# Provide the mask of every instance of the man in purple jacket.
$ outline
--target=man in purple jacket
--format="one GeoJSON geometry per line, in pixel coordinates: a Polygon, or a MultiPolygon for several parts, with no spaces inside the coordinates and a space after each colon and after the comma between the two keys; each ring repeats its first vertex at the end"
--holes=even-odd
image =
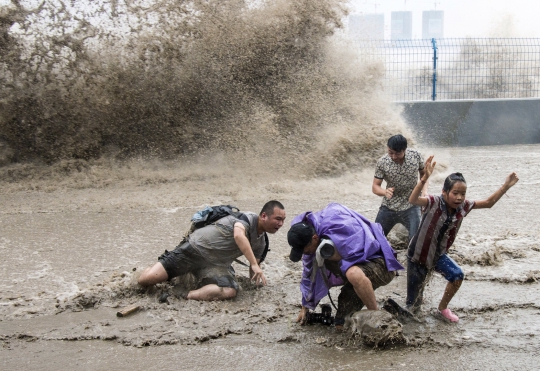
{"type": "Polygon", "coordinates": [[[360,310],[364,305],[370,310],[378,310],[374,290],[391,282],[395,276],[397,270],[404,269],[396,258],[396,254],[385,237],[380,224],[372,223],[358,213],[338,203],[331,203],[323,210],[316,212],[305,212],[294,218],[288,234],[288,242],[291,247],[290,259],[294,262],[303,260],[303,273],[300,287],[302,294],[302,309],[298,317],[297,322],[305,323],[307,311],[315,309],[321,299],[327,295],[330,287],[343,285],[338,299],[338,308],[335,318],[336,327],[342,325],[347,314],[360,310]]]}

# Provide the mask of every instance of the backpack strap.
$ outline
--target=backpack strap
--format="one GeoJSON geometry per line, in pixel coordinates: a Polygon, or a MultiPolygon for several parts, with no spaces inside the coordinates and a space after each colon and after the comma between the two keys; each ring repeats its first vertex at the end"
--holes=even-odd
{"type": "Polygon", "coordinates": [[[264,232],[265,246],[265,248],[261,257],[260,262],[261,263],[264,261],[267,255],[268,251],[270,251],[269,246],[269,240],[268,236],[266,232],[264,232]]]}
{"type": "MultiPolygon", "coordinates": [[[[268,251],[270,251],[269,246],[269,240],[268,236],[266,232],[264,232],[265,246],[265,248],[261,257],[260,260],[259,264],[263,262],[265,259],[267,255],[268,251]]],[[[235,217],[239,219],[246,222],[251,226],[249,219],[244,213],[241,213],[235,217]]],[[[235,259],[235,261],[239,262],[239,261],[235,259]]]]}
{"type": "Polygon", "coordinates": [[[240,213],[234,216],[238,217],[237,218],[241,220],[246,222],[249,226],[251,226],[250,221],[246,214],[244,213],[240,213]]]}

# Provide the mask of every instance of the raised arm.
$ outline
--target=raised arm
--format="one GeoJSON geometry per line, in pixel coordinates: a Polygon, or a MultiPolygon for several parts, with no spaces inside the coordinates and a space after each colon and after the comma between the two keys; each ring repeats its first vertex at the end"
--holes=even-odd
{"type": "Polygon", "coordinates": [[[234,238],[237,245],[240,250],[250,264],[250,270],[253,274],[251,278],[257,284],[261,283],[266,286],[266,279],[263,273],[261,268],[259,267],[258,262],[255,257],[249,241],[246,236],[245,228],[243,224],[237,221],[234,225],[234,238]]]}
{"type": "Polygon", "coordinates": [[[505,192],[518,182],[519,178],[515,172],[508,175],[503,185],[498,189],[490,196],[487,199],[475,202],[475,206],[474,207],[478,209],[483,208],[490,208],[498,202],[505,192]]]}
{"type": "Polygon", "coordinates": [[[423,190],[427,185],[428,180],[431,175],[436,164],[436,162],[432,162],[434,156],[432,155],[428,157],[425,163],[425,166],[423,170],[420,170],[421,177],[419,181],[412,192],[409,198],[409,203],[419,206],[424,207],[428,205],[428,198],[421,196],[423,190]]]}
{"type": "MultiPolygon", "coordinates": [[[[428,181],[427,179],[424,185],[423,183],[423,185],[420,196],[427,196],[428,192],[429,179],[428,181]]],[[[419,178],[422,179],[422,178],[425,174],[425,168],[423,169],[419,169],[419,178]]]]}

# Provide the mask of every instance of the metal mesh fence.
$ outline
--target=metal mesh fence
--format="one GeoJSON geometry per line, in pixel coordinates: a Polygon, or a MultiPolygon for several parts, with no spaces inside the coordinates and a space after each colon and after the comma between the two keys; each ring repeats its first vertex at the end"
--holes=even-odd
{"type": "Polygon", "coordinates": [[[540,97],[540,38],[455,38],[457,39],[385,40],[359,40],[361,60],[379,61],[385,64],[385,90],[397,101],[412,101],[458,99],[513,98],[540,97]]]}

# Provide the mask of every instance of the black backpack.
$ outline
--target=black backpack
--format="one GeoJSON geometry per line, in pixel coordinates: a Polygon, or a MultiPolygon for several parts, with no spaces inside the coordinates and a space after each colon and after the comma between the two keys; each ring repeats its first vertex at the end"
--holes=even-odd
{"type": "MultiPolygon", "coordinates": [[[[250,224],[249,218],[235,206],[231,205],[218,205],[209,207],[211,210],[207,208],[198,211],[194,216],[189,231],[186,233],[182,242],[186,242],[190,234],[194,231],[208,225],[213,224],[224,217],[231,215],[238,219],[247,222],[249,226],[250,224]],[[195,219],[196,214],[204,216],[195,219]]],[[[260,264],[264,261],[269,250],[269,240],[266,232],[264,232],[265,244],[265,248],[261,257],[260,264]]],[[[235,260],[238,262],[243,264],[241,261],[235,260]]]]}
{"type": "Polygon", "coordinates": [[[220,219],[227,216],[232,215],[238,218],[249,222],[245,214],[241,213],[239,209],[235,206],[229,205],[219,205],[210,207],[211,211],[207,213],[201,218],[195,220],[195,215],[199,214],[203,214],[209,208],[201,210],[196,213],[192,219],[192,229],[195,230],[216,222],[220,219]]]}

